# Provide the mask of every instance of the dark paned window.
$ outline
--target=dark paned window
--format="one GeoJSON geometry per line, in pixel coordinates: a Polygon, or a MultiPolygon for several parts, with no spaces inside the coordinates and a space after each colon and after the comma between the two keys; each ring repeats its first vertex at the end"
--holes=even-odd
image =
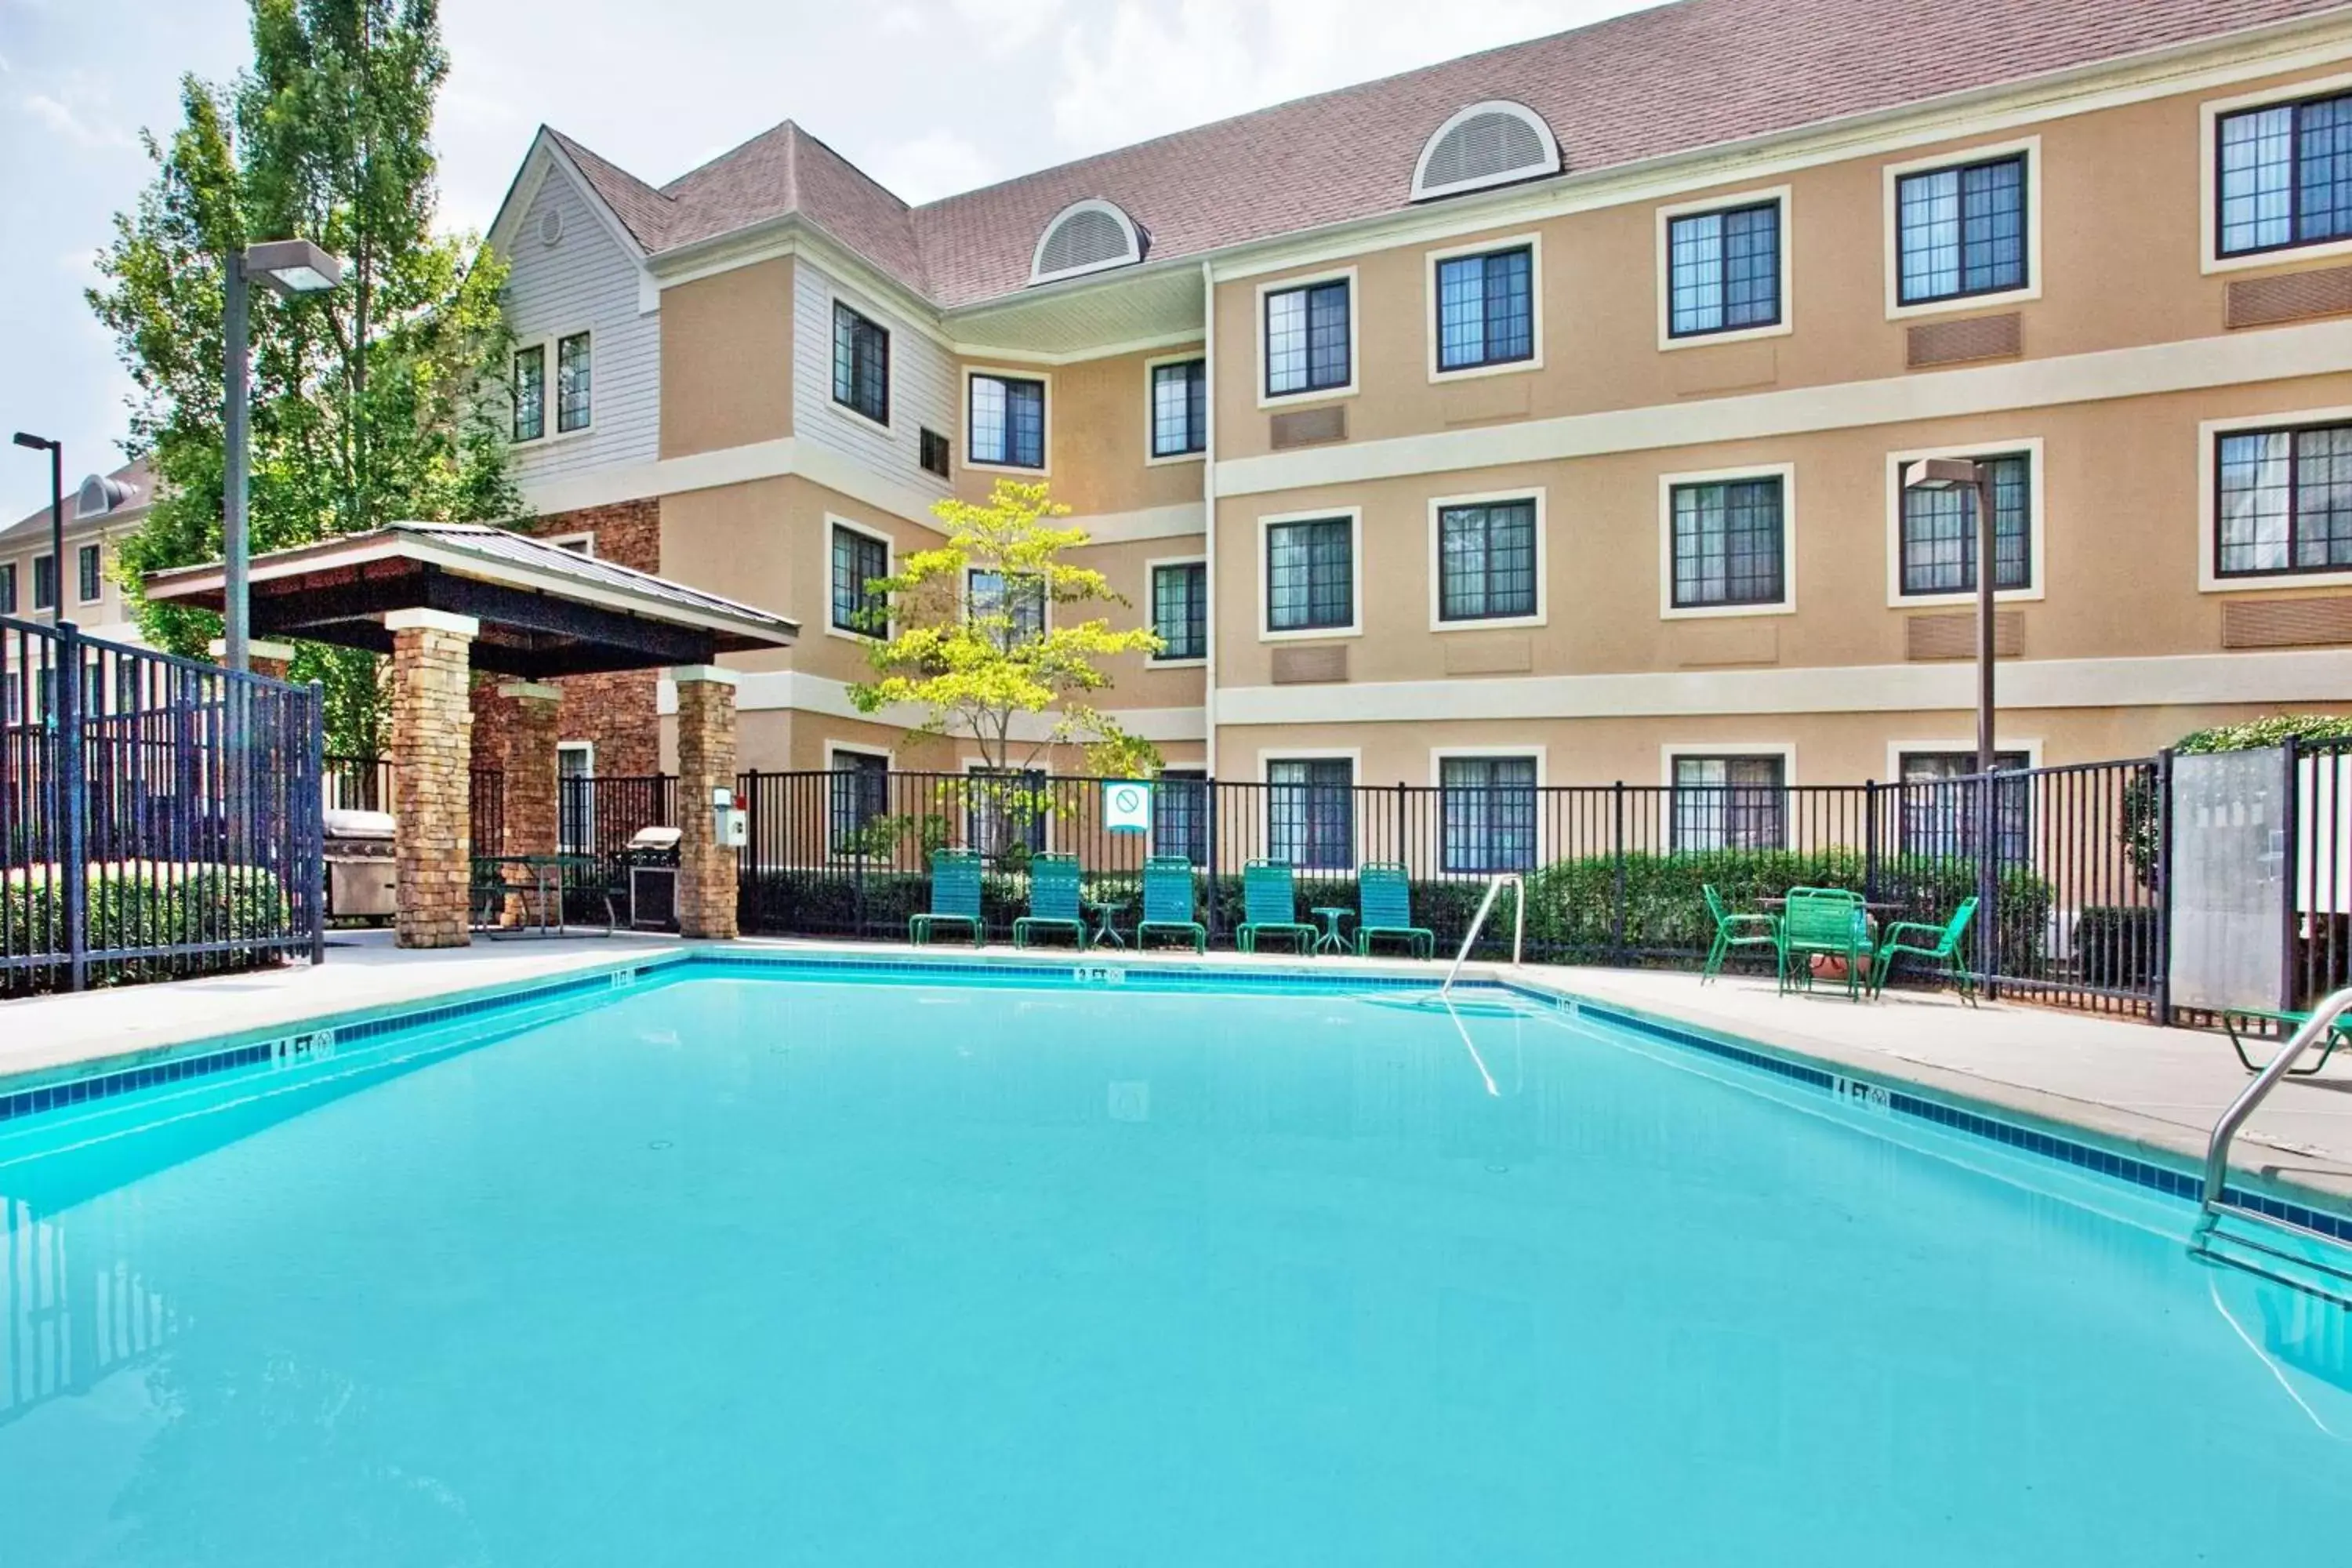
{"type": "Polygon", "coordinates": [[[1354,622],[1353,527],[1349,518],[1270,523],[1266,531],[1268,605],[1267,625],[1274,631],[1348,627],[1354,622]]]}
{"type": "Polygon", "coordinates": [[[1448,258],[1438,263],[1438,368],[1448,371],[1532,360],[1535,351],[1532,300],[1532,259],[1530,247],[1520,247],[1485,255],[1448,258]]]}
{"type": "Polygon", "coordinates": [[[2218,437],[2216,573],[2223,577],[2329,572],[2352,568],[2352,424],[2224,434],[2218,437]]]}
{"type": "Polygon", "coordinates": [[[17,568],[15,563],[0,563],[0,615],[15,615],[17,610],[17,568]]]}
{"type": "Polygon", "coordinates": [[[1670,337],[1696,336],[1778,325],[1781,318],[1780,204],[1776,202],[1677,217],[1669,222],[1670,337]]]}
{"type": "Polygon", "coordinates": [[[33,559],[33,594],[32,607],[36,610],[50,610],[58,607],[59,590],[58,563],[54,555],[38,555],[33,559]]]}
{"type": "Polygon", "coordinates": [[[535,345],[517,351],[513,361],[513,439],[518,442],[540,439],[545,434],[545,346],[535,345]]]}
{"type": "Polygon", "coordinates": [[[1535,864],[1537,805],[1537,763],[1533,757],[1450,757],[1442,759],[1440,772],[1444,869],[1450,872],[1494,872],[1525,870],[1535,864]]]}
{"type": "Polygon", "coordinates": [[[889,337],[887,331],[846,305],[836,301],[834,311],[834,400],[874,422],[887,424],[889,416],[887,385],[888,378],[889,337]]]}
{"type": "MultiPolygon", "coordinates": [[[[1975,784],[1963,782],[1976,777],[1975,752],[1905,752],[1899,757],[1902,852],[1911,855],[1973,857],[1981,837],[1978,817],[1981,805],[1975,784]]],[[[1994,802],[2000,858],[2008,865],[2024,863],[2030,853],[2031,779],[2021,777],[1999,781],[1994,802]]],[[[1995,752],[1997,773],[2024,773],[2031,758],[2022,752],[1995,752]]]]}
{"type": "Polygon", "coordinates": [[[1785,761],[1777,756],[1679,756],[1675,762],[1670,847],[1676,853],[1728,849],[1782,848],[1786,844],[1785,761]]]}
{"type": "MultiPolygon", "coordinates": [[[[1906,489],[1901,497],[1901,592],[1906,595],[1975,592],[1978,531],[1973,486],[1940,490],[1906,489]]],[[[1995,586],[2000,590],[2025,589],[2032,584],[2031,457],[2025,453],[1977,458],[1992,469],[1997,562],[1995,586]]]]}
{"type": "Polygon", "coordinates": [[[887,756],[836,751],[832,757],[829,815],[831,849],[837,854],[864,852],[866,830],[873,822],[888,815],[889,762],[887,756]]]}
{"type": "Polygon", "coordinates": [[[1157,458],[1204,452],[1207,436],[1205,361],[1197,360],[1152,367],[1151,374],[1151,455],[1157,458]]]}
{"type": "Polygon", "coordinates": [[[1152,569],[1152,600],[1153,629],[1165,645],[1156,658],[1161,660],[1198,659],[1206,658],[1206,570],[1203,562],[1160,564],[1152,569]]]}
{"type": "Polygon", "coordinates": [[[2218,124],[2219,244],[2222,255],[2239,255],[2352,238],[2352,94],[2223,115],[2218,124]]]}
{"type": "Polygon", "coordinates": [[[1784,600],[1784,507],[1782,480],[1777,478],[1678,485],[1672,489],[1673,605],[1676,608],[1777,604],[1784,600]]]}
{"type": "Polygon", "coordinates": [[[586,429],[592,422],[592,355],[591,334],[583,332],[563,337],[558,343],[557,427],[560,434],[586,429]]]}
{"type": "Polygon", "coordinates": [[[1265,388],[1271,397],[1346,387],[1351,379],[1350,283],[1342,279],[1269,292],[1265,298],[1265,388]]]}
{"type": "Polygon", "coordinates": [[[1045,468],[1045,385],[1043,381],[991,374],[973,374],[969,380],[968,461],[1003,467],[1039,468],[1045,468]]]}
{"type": "Polygon", "coordinates": [[[1533,500],[1447,506],[1439,510],[1439,619],[1446,622],[1528,616],[1537,613],[1536,508],[1533,500]]]}
{"type": "Polygon", "coordinates": [[[967,613],[976,621],[988,622],[983,630],[1009,648],[1035,641],[1045,636],[1046,618],[1045,583],[1039,576],[1015,575],[1008,585],[1006,576],[995,572],[974,570],[967,574],[967,613]]]}
{"type": "Polygon", "coordinates": [[[1181,856],[1195,865],[1204,864],[1207,858],[1208,785],[1205,772],[1196,769],[1167,769],[1160,773],[1154,795],[1152,854],[1160,856],[1181,856]]]}
{"type": "Polygon", "coordinates": [[[1269,858],[1299,868],[1346,869],[1354,866],[1354,795],[1351,760],[1341,758],[1276,760],[1267,763],[1269,858]]]}
{"type": "Polygon", "coordinates": [[[77,557],[79,598],[84,604],[96,602],[101,597],[102,583],[101,547],[96,543],[79,547],[77,557]]]}
{"type": "Polygon", "coordinates": [[[919,462],[923,468],[943,479],[950,477],[950,444],[947,437],[926,427],[919,430],[919,462]]]}
{"type": "Polygon", "coordinates": [[[836,628],[873,637],[884,636],[887,614],[887,595],[873,586],[876,580],[888,576],[888,544],[884,541],[837,524],[832,530],[831,624],[836,628]]]}
{"type": "Polygon", "coordinates": [[[1906,304],[2008,291],[2026,286],[2026,164],[2022,154],[1901,177],[1897,184],[1899,300],[1906,304]]]}

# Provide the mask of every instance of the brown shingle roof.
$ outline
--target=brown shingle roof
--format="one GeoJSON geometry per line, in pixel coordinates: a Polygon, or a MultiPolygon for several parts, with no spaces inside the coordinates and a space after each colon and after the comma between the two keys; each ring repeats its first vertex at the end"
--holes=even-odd
{"type": "Polygon", "coordinates": [[[944,306],[964,305],[1023,289],[1041,227],[1068,203],[1089,196],[1114,200],[1150,232],[1152,258],[1181,257],[1403,208],[1422,143],[1454,110],[1484,98],[1517,99],[1547,119],[1571,174],[1623,165],[2142,53],[2265,25],[2352,9],[2341,0],[1688,0],[1256,111],[910,209],[790,121],[656,192],[567,141],[563,143],[648,250],[667,249],[797,210],[895,277],[944,306]]]}
{"type": "MultiPolygon", "coordinates": [[[[113,517],[145,508],[153,500],[154,479],[147,460],[143,456],[121,466],[105,476],[121,485],[126,493],[121,502],[109,514],[113,517]]],[[[50,525],[50,508],[46,504],[0,531],[0,546],[19,544],[28,538],[46,542],[50,525]]],[[[69,531],[76,525],[77,495],[80,483],[68,473],[67,482],[70,487],[65,493],[64,522],[69,531]]]]}

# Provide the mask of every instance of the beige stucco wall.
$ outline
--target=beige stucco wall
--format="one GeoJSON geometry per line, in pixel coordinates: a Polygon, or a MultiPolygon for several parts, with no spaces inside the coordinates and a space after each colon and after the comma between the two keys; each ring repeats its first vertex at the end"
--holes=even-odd
{"type": "Polygon", "coordinates": [[[1148,464],[1148,366],[1155,361],[1199,355],[1200,348],[1178,346],[1053,366],[1029,366],[983,359],[959,362],[956,492],[966,500],[983,500],[999,477],[1047,482],[1054,499],[1081,519],[1196,502],[1204,495],[1204,467],[1202,458],[1148,464]],[[971,367],[1041,378],[1047,382],[1047,471],[1042,475],[971,466],[963,460],[969,447],[961,428],[969,409],[962,374],[971,367]]]}
{"type": "Polygon", "coordinates": [[[660,454],[671,458],[775,439],[792,434],[793,261],[788,258],[759,262],[667,289],[662,293],[660,454]]]}

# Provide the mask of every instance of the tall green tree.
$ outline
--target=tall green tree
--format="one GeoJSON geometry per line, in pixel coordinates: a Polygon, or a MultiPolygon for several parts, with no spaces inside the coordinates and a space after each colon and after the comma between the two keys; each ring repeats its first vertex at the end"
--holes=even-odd
{"type": "MultiPolygon", "coordinates": [[[[447,68],[435,0],[251,0],[252,65],[227,85],[183,79],[181,126],[166,140],[144,136],[155,175],[117,226],[89,303],[113,333],[135,384],[129,447],[149,456],[161,484],[148,523],[121,551],[121,575],[135,595],[140,573],[219,557],[225,470],[222,376],[225,258],[251,242],[289,237],[313,238],[345,262],[341,289],[287,300],[258,286],[252,292],[250,538],[256,553],[404,520],[487,521],[514,516],[520,503],[505,468],[503,266],[473,235],[438,234],[432,112],[447,68]]],[[[305,647],[295,673],[329,685],[331,745],[374,750],[383,722],[377,661],[366,654],[305,647]]],[[[142,623],[152,641],[192,653],[216,633],[216,616],[142,603],[142,623]]]]}

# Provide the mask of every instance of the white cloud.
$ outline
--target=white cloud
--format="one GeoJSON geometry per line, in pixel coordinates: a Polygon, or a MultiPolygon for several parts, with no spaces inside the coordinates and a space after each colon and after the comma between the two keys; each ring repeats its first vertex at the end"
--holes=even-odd
{"type": "Polygon", "coordinates": [[[80,72],[71,72],[58,80],[55,92],[26,94],[19,101],[22,110],[55,132],[82,147],[96,150],[137,150],[137,138],[110,119],[107,91],[80,72]]]}
{"type": "Polygon", "coordinates": [[[1002,58],[1018,50],[1037,36],[1061,9],[1061,0],[951,0],[952,8],[970,26],[984,52],[992,58],[1002,58]]]}
{"type": "Polygon", "coordinates": [[[1448,0],[1440,9],[1424,0],[1119,0],[1064,29],[1051,99],[1055,136],[1072,155],[1098,151],[1297,98],[1559,30],[1639,7],[1643,0],[1448,0]]]}
{"type": "Polygon", "coordinates": [[[917,138],[889,147],[873,158],[866,170],[886,187],[913,205],[987,184],[999,177],[996,164],[986,153],[957,132],[937,129],[917,138]]]}

